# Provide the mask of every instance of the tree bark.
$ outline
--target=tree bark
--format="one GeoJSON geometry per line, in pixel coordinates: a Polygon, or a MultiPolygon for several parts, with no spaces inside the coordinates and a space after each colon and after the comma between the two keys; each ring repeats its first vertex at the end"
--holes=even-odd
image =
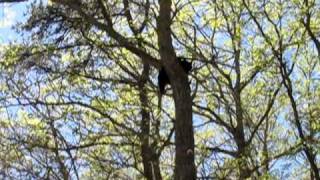
{"type": "MultiPolygon", "coordinates": [[[[234,47],[235,57],[235,63],[236,81],[235,86],[233,89],[233,96],[235,103],[235,108],[236,118],[237,124],[235,129],[234,136],[237,145],[238,151],[238,167],[240,175],[240,179],[245,179],[249,177],[250,177],[251,173],[250,169],[248,167],[247,162],[247,158],[248,152],[246,152],[246,146],[247,144],[245,139],[243,119],[243,112],[241,98],[241,79],[240,58],[240,49],[239,51],[240,44],[238,44],[238,48],[234,47]]],[[[240,42],[236,42],[234,43],[238,43],[240,42]]]]}
{"type": "Polygon", "coordinates": [[[196,179],[196,170],[194,162],[194,136],[192,120],[192,100],[190,92],[191,92],[189,85],[187,73],[186,75],[183,70],[178,64],[172,42],[170,24],[171,26],[171,0],[159,0],[160,8],[159,16],[157,19],[157,24],[158,42],[159,46],[161,61],[169,77],[173,91],[173,96],[175,107],[175,148],[176,153],[174,175],[174,180],[185,180],[196,179]]]}
{"type": "Polygon", "coordinates": [[[176,83],[173,89],[174,98],[175,106],[176,119],[175,124],[176,129],[175,130],[175,143],[176,149],[175,170],[175,179],[177,180],[196,179],[196,171],[194,161],[194,136],[192,122],[192,102],[190,94],[190,86],[189,88],[187,76],[180,81],[179,80],[173,81],[176,83]]]}

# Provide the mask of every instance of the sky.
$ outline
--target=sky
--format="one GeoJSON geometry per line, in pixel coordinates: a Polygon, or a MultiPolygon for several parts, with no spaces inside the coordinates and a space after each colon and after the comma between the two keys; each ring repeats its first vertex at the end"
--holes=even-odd
{"type": "Polygon", "coordinates": [[[9,3],[11,4],[6,3],[0,4],[0,45],[9,43],[11,41],[15,40],[19,40],[19,36],[18,35],[12,28],[16,23],[21,22],[25,19],[23,14],[26,12],[27,3],[23,2],[21,3],[9,3]]]}
{"type": "MultiPolygon", "coordinates": [[[[26,12],[28,3],[24,2],[20,3],[0,4],[0,46],[6,44],[13,41],[17,41],[21,40],[21,38],[12,28],[16,23],[21,22],[25,20],[24,13],[26,12]]],[[[285,166],[286,161],[280,161],[275,168],[276,170],[277,166],[283,166],[282,162],[285,166]]],[[[289,171],[293,169],[288,168],[289,171]]]]}

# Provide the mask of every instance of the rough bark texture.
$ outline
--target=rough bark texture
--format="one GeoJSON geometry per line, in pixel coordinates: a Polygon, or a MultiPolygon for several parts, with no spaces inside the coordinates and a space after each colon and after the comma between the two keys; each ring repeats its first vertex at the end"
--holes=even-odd
{"type": "Polygon", "coordinates": [[[192,179],[196,179],[196,172],[194,162],[194,142],[192,120],[192,106],[190,94],[190,89],[188,86],[188,82],[186,77],[182,81],[176,80],[176,87],[173,88],[174,94],[175,108],[176,118],[175,125],[176,129],[175,134],[176,158],[175,163],[176,167],[175,168],[175,179],[178,180],[192,179]]]}
{"type": "Polygon", "coordinates": [[[177,62],[172,42],[170,26],[171,24],[171,0],[159,0],[160,8],[159,16],[157,20],[157,26],[158,40],[160,51],[161,60],[167,73],[168,73],[172,88],[173,88],[173,97],[175,105],[175,146],[176,150],[175,169],[175,180],[181,180],[196,179],[196,171],[194,161],[194,136],[192,122],[192,99],[190,93],[190,89],[187,76],[177,62]]]}
{"type": "Polygon", "coordinates": [[[160,180],[162,179],[161,174],[159,163],[159,157],[156,152],[154,146],[153,148],[150,144],[150,120],[151,122],[150,115],[148,109],[147,110],[149,99],[148,101],[147,91],[145,86],[147,82],[149,73],[150,67],[149,65],[145,64],[144,69],[139,82],[139,94],[141,105],[141,137],[140,135],[141,143],[141,154],[144,171],[144,176],[149,180],[160,180]]]}

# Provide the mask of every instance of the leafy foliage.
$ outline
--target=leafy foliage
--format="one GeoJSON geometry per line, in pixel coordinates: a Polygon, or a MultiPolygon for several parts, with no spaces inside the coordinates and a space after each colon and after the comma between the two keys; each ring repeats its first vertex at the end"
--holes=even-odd
{"type": "MultiPolygon", "coordinates": [[[[164,63],[157,38],[159,30],[159,5],[157,1],[140,1],[136,0],[110,1],[95,0],[77,1],[53,0],[48,3],[38,2],[32,3],[27,14],[28,21],[16,28],[26,36],[22,44],[14,43],[1,47],[0,102],[1,106],[0,133],[0,177],[6,179],[171,179],[175,174],[176,143],[175,139],[176,111],[172,97],[176,97],[173,91],[167,93],[160,108],[158,104],[157,69],[164,63]]],[[[320,167],[318,154],[320,150],[319,133],[320,96],[319,89],[319,57],[320,51],[318,23],[320,14],[319,1],[249,1],[245,0],[187,1],[172,1],[171,42],[177,56],[190,57],[194,68],[189,77],[191,92],[195,148],[194,152],[197,177],[211,179],[234,179],[250,177],[257,179],[281,179],[317,177],[316,168],[320,167]]]]}

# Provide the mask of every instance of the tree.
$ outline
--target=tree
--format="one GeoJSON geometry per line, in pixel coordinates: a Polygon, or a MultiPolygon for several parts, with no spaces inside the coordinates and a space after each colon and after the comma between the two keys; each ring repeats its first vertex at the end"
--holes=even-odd
{"type": "Polygon", "coordinates": [[[319,88],[318,84],[319,56],[317,45],[317,20],[320,13],[314,1],[268,1],[258,2],[242,0],[195,1],[148,1],[127,0],[117,1],[90,0],[85,1],[54,0],[47,4],[34,2],[28,10],[28,21],[16,27],[27,38],[22,42],[1,46],[0,102],[1,106],[0,135],[1,178],[58,179],[173,179],[247,179],[281,179],[296,178],[319,179],[318,140],[319,88]],[[166,70],[171,84],[159,107],[158,100],[157,73],[162,66],[166,70]],[[176,59],[184,56],[194,65],[190,75],[185,74],[176,59]]]}

